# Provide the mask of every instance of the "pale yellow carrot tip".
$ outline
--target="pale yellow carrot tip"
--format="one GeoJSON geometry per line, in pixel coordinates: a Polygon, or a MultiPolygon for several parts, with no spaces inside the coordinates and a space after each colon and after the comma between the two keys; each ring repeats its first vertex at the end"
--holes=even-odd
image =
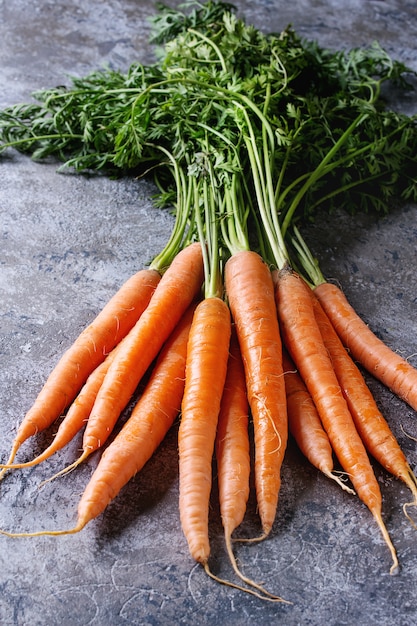
{"type": "Polygon", "coordinates": [[[2,479],[7,471],[13,463],[14,460],[17,452],[20,446],[20,444],[16,439],[13,443],[9,457],[6,463],[1,465],[0,466],[2,468],[0,472],[0,480],[2,479]]]}
{"type": "Polygon", "coordinates": [[[79,524],[72,529],[60,530],[47,530],[32,532],[11,532],[1,529],[0,530],[0,535],[6,536],[10,538],[29,538],[43,536],[60,536],[64,535],[75,534],[82,530],[84,525],[79,524]]]}
{"type": "Polygon", "coordinates": [[[84,451],[78,459],[71,464],[67,466],[52,476],[44,480],[39,484],[39,488],[61,476],[65,475],[76,469],[91,453],[89,449],[84,451]]]}
{"type": "Polygon", "coordinates": [[[262,593],[260,593],[254,589],[242,586],[217,576],[211,571],[207,562],[203,564],[204,569],[208,576],[217,582],[221,584],[255,596],[262,600],[291,604],[291,602],[285,600],[279,597],[270,595],[265,595],[262,593]]]}
{"type": "Polygon", "coordinates": [[[417,501],[412,501],[414,502],[404,503],[403,506],[403,511],[405,516],[414,529],[417,530],[417,525],[416,523],[406,509],[411,506],[417,506],[417,501]]]}
{"type": "Polygon", "coordinates": [[[411,524],[413,528],[417,530],[417,524],[410,515],[407,510],[411,506],[417,507],[417,480],[414,474],[410,468],[408,468],[408,474],[402,477],[404,482],[410,490],[414,498],[413,502],[403,503],[403,510],[404,514],[407,519],[411,524]]]}
{"type": "Polygon", "coordinates": [[[228,556],[232,566],[237,576],[245,583],[251,587],[258,590],[259,594],[258,595],[264,599],[273,601],[277,601],[286,603],[291,604],[291,603],[272,593],[267,590],[260,584],[254,581],[243,574],[237,565],[236,558],[233,552],[232,545],[232,541],[231,534],[225,531],[225,539],[228,556]]]}
{"type": "Polygon", "coordinates": [[[0,464],[1,471],[0,472],[0,476],[8,470],[18,469],[22,469],[32,467],[36,465],[42,461],[41,457],[43,457],[43,453],[29,461],[16,463],[14,462],[7,462],[3,464],[0,464]]]}
{"type": "Polygon", "coordinates": [[[268,531],[264,531],[261,535],[254,537],[249,538],[243,537],[237,537],[232,539],[232,541],[238,543],[238,542],[245,543],[258,543],[265,540],[269,535],[269,529],[268,531]]]}
{"type": "Polygon", "coordinates": [[[390,551],[392,558],[392,564],[390,570],[390,574],[392,575],[397,573],[399,568],[399,564],[398,559],[395,548],[390,537],[387,529],[382,519],[382,517],[379,511],[372,511],[373,516],[376,520],[381,531],[384,539],[390,551]]]}

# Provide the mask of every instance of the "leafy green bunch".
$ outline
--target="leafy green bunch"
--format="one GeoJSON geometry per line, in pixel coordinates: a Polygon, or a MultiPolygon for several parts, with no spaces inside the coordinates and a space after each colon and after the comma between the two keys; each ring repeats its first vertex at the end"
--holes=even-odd
{"type": "Polygon", "coordinates": [[[382,96],[382,85],[389,82],[403,90],[410,88],[406,79],[411,70],[393,59],[375,43],[367,49],[333,51],[320,47],[317,42],[303,40],[289,27],[279,33],[266,34],[238,18],[232,4],[210,0],[204,4],[187,3],[182,11],[161,5],[153,21],[152,41],[158,46],[158,61],[151,66],[134,62],[126,73],[105,69],[71,81],[71,85],[36,92],[32,103],[12,106],[0,112],[0,147],[15,147],[39,160],[53,156],[63,161],[64,167],[109,173],[155,172],[163,201],[177,197],[179,177],[188,186],[191,177],[207,182],[217,214],[224,212],[224,192],[239,189],[239,200],[246,207],[260,204],[259,185],[267,188],[269,211],[275,211],[285,232],[292,219],[313,216],[320,207],[343,206],[351,211],[374,209],[388,211],[394,199],[417,200],[416,168],[417,140],[416,118],[389,109],[382,96]]]}

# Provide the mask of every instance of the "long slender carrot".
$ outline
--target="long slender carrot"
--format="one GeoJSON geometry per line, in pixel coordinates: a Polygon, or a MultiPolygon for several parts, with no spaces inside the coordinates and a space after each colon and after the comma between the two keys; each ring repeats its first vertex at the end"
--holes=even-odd
{"type": "Polygon", "coordinates": [[[373,333],[350,304],[342,291],[335,285],[327,282],[323,282],[313,289],[316,295],[332,323],[343,343],[354,359],[404,401],[417,411],[417,370],[405,359],[395,352],[373,333]]]}
{"type": "Polygon", "coordinates": [[[305,281],[289,267],[285,267],[279,273],[276,292],[277,306],[284,342],[300,373],[313,399],[334,451],[344,471],[348,474],[359,497],[367,505],[374,517],[390,550],[393,562],[391,572],[398,567],[397,555],[382,518],[382,495],[363,443],[357,431],[333,368],[332,362],[322,339],[319,327],[315,319],[312,300],[307,290],[305,281]]]}
{"type": "Polygon", "coordinates": [[[365,381],[359,369],[346,350],[333,326],[320,303],[312,293],[313,299],[314,311],[324,342],[332,361],[335,372],[355,423],[356,427],[367,450],[386,470],[404,482],[412,492],[414,499],[413,504],[417,504],[417,482],[404,454],[386,420],[381,413],[370,390],[365,381]]]}
{"type": "Polygon", "coordinates": [[[237,333],[245,370],[248,397],[254,425],[255,459],[255,485],[259,512],[263,533],[261,539],[269,534],[275,519],[281,482],[281,468],[287,444],[288,432],[284,375],[282,368],[282,348],[274,296],[274,288],[270,270],[257,253],[252,251],[240,251],[230,257],[225,266],[225,287],[237,333]]]}
{"type": "Polygon", "coordinates": [[[300,450],[309,461],[309,462],[326,476],[339,484],[348,493],[354,494],[353,490],[334,473],[333,450],[326,432],[323,427],[315,405],[312,398],[288,353],[284,349],[283,354],[283,364],[285,375],[285,381],[289,430],[296,442],[300,450]]]}
{"type": "Polygon", "coordinates": [[[180,411],[185,381],[185,367],[188,337],[195,305],[191,305],[179,322],[162,349],[157,359],[149,380],[131,415],[120,431],[104,452],[78,504],[78,514],[76,526],[69,530],[45,531],[30,533],[9,533],[5,531],[0,532],[12,537],[27,536],[72,534],[80,531],[91,521],[103,512],[109,503],[127,483],[148,461],[162,441],[180,411]]]}
{"type": "Polygon", "coordinates": [[[122,411],[127,405],[140,381],[148,368],[190,304],[199,293],[203,280],[203,266],[201,245],[194,242],[179,252],[174,259],[159,283],[147,308],[131,331],[110,366],[100,388],[87,422],[83,438],[82,453],[77,460],[53,476],[50,480],[73,469],[105,443],[122,411]]]}
{"type": "MultiPolygon", "coordinates": [[[[138,272],[127,280],[105,306],[93,322],[86,327],[71,346],[63,355],[51,373],[32,406],[26,414],[17,431],[6,465],[12,465],[18,450],[27,439],[50,426],[73,400],[89,375],[105,358],[108,353],[113,349],[135,324],[147,306],[161,277],[156,270],[147,269],[138,272]]],[[[0,473],[0,479],[6,470],[4,468],[0,473]]]]}
{"type": "Polygon", "coordinates": [[[218,297],[207,297],[196,308],[188,342],[186,366],[186,377],[178,439],[179,445],[179,503],[181,523],[192,557],[208,571],[208,561],[210,553],[208,526],[209,503],[212,484],[212,465],[215,439],[221,400],[226,376],[231,328],[230,312],[226,303],[218,297]]]}
{"type": "Polygon", "coordinates": [[[247,397],[244,367],[236,334],[233,327],[232,332],[226,379],[221,402],[215,446],[216,454],[220,512],[227,545],[230,546],[232,533],[241,523],[244,517],[250,490],[249,484],[250,474],[250,450],[248,426],[249,406],[247,397]]]}
{"type": "Polygon", "coordinates": [[[232,535],[234,531],[241,523],[244,517],[250,490],[250,448],[248,427],[249,407],[246,390],[246,383],[244,367],[234,326],[232,332],[226,378],[220,408],[215,445],[220,509],[226,546],[230,561],[236,574],[243,582],[257,590],[262,599],[283,600],[266,590],[263,586],[244,575],[238,566],[232,547],[232,535]]]}

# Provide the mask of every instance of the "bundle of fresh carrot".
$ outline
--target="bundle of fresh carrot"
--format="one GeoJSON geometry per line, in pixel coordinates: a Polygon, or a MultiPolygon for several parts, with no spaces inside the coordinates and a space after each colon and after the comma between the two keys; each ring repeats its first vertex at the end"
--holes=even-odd
{"type": "Polygon", "coordinates": [[[393,572],[399,563],[382,517],[382,495],[368,455],[375,457],[387,470],[407,484],[414,498],[404,506],[417,504],[417,482],[385,419],[380,413],[353,357],[417,410],[415,395],[416,370],[392,354],[357,317],[336,288],[326,283],[294,223],[343,197],[346,207],[371,205],[387,210],[392,193],[407,199],[417,199],[415,174],[417,138],[416,120],[384,109],[380,100],[381,83],[390,80],[405,85],[404,77],[409,70],[374,46],[366,55],[355,50],[346,55],[320,49],[314,42],[302,42],[290,28],[278,35],[265,35],[236,18],[232,5],[210,1],[187,15],[164,7],[155,20],[157,42],[166,44],[159,64],[150,67],[133,64],[127,76],[105,70],[74,81],[73,89],[55,89],[37,94],[40,104],[15,106],[0,113],[0,135],[4,146],[31,152],[37,158],[56,153],[69,167],[130,171],[154,171],[161,204],[174,205],[176,218],[171,239],[149,267],[130,279],[62,357],[20,427],[2,471],[36,465],[67,444],[85,426],[82,454],[59,473],[68,472],[104,446],[105,450],[78,506],[78,520],[73,529],[36,532],[1,532],[12,537],[76,533],[99,514],[152,455],[179,414],[179,515],[192,557],[215,579],[271,601],[285,601],[243,574],[236,563],[230,538],[245,516],[251,466],[248,421],[253,421],[255,489],[261,527],[259,535],[245,540],[256,541],[268,538],[276,518],[283,462],[290,432],[309,461],[346,491],[356,492],[372,513],[391,552],[393,572]],[[211,570],[208,519],[214,457],[217,463],[220,505],[228,554],[239,584],[218,578],[211,570]],[[25,440],[51,425],[65,410],[66,414],[51,445],[35,459],[18,463],[14,457],[25,440]],[[145,389],[120,432],[114,437],[114,428],[142,381],[145,389]],[[334,455],[351,485],[336,476],[334,455]],[[381,182],[380,195],[369,192],[381,182]]]}

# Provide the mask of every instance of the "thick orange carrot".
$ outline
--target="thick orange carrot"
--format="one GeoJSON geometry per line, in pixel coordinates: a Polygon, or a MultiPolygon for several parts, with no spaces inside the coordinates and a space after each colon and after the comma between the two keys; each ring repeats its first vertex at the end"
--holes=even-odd
{"type": "Polygon", "coordinates": [[[255,484],[259,513],[264,537],[269,534],[275,519],[281,480],[281,468],[287,444],[288,434],[285,388],[282,366],[282,348],[274,296],[274,289],[270,270],[259,255],[252,251],[241,251],[231,256],[225,266],[225,287],[237,333],[245,370],[248,397],[253,419],[255,448],[255,484]]]}
{"type": "Polygon", "coordinates": [[[231,327],[229,308],[224,301],[216,297],[207,297],[196,308],[188,342],[186,366],[186,377],[178,439],[179,443],[179,503],[181,523],[192,557],[204,566],[207,572],[210,552],[208,525],[209,503],[212,484],[212,465],[215,439],[221,400],[226,376],[231,327]]]}
{"type": "Polygon", "coordinates": [[[287,267],[279,272],[276,292],[277,306],[284,342],[312,397],[333,449],[344,471],[348,474],[359,497],[368,506],[376,521],[390,550],[393,562],[391,572],[398,566],[398,559],[382,517],[382,495],[363,443],[357,431],[333,368],[331,360],[323,341],[314,313],[313,303],[303,278],[287,267]]]}
{"type": "Polygon", "coordinates": [[[343,293],[337,286],[330,283],[324,282],[315,287],[314,291],[342,341],[354,359],[415,410],[417,411],[417,369],[415,368],[397,353],[390,349],[383,341],[379,339],[360,317],[348,301],[343,293]]]}
{"type": "Polygon", "coordinates": [[[2,533],[11,536],[26,536],[72,534],[79,531],[104,511],[107,506],[127,483],[145,464],[151,457],[172,425],[180,410],[184,387],[186,358],[188,337],[195,305],[191,305],[179,322],[162,349],[157,359],[149,380],[131,415],[120,431],[104,452],[79,502],[77,523],[73,529],[61,531],[42,531],[38,533],[2,533]]]}
{"type": "Polygon", "coordinates": [[[312,398],[288,353],[284,349],[283,354],[283,364],[285,375],[285,381],[289,430],[301,451],[311,464],[329,478],[334,480],[346,491],[352,494],[355,493],[334,473],[333,450],[326,432],[323,426],[312,398]]]}
{"type": "Polygon", "coordinates": [[[50,426],[74,399],[89,375],[105,358],[108,353],[113,349],[135,324],[147,306],[160,280],[160,274],[154,270],[141,270],[125,282],[90,325],[88,325],[62,357],[51,373],[30,410],[26,414],[19,427],[6,465],[12,464],[17,451],[28,438],[50,426]]]}
{"type": "Polygon", "coordinates": [[[199,293],[203,280],[203,266],[201,245],[197,243],[188,246],[177,254],[160,281],[146,310],[132,329],[110,366],[99,390],[84,431],[83,444],[83,452],[79,458],[52,478],[71,470],[86,459],[90,454],[102,446],[110,435],[119,416],[130,400],[138,384],[148,368],[190,304],[199,293]]]}
{"type": "Polygon", "coordinates": [[[387,422],[379,410],[374,398],[360,371],[346,350],[333,326],[318,300],[312,294],[315,314],[324,342],[332,361],[335,372],[355,423],[358,432],[367,450],[385,469],[404,482],[412,492],[415,505],[417,502],[417,493],[416,480],[403,452],[389,426],[387,422]]]}

